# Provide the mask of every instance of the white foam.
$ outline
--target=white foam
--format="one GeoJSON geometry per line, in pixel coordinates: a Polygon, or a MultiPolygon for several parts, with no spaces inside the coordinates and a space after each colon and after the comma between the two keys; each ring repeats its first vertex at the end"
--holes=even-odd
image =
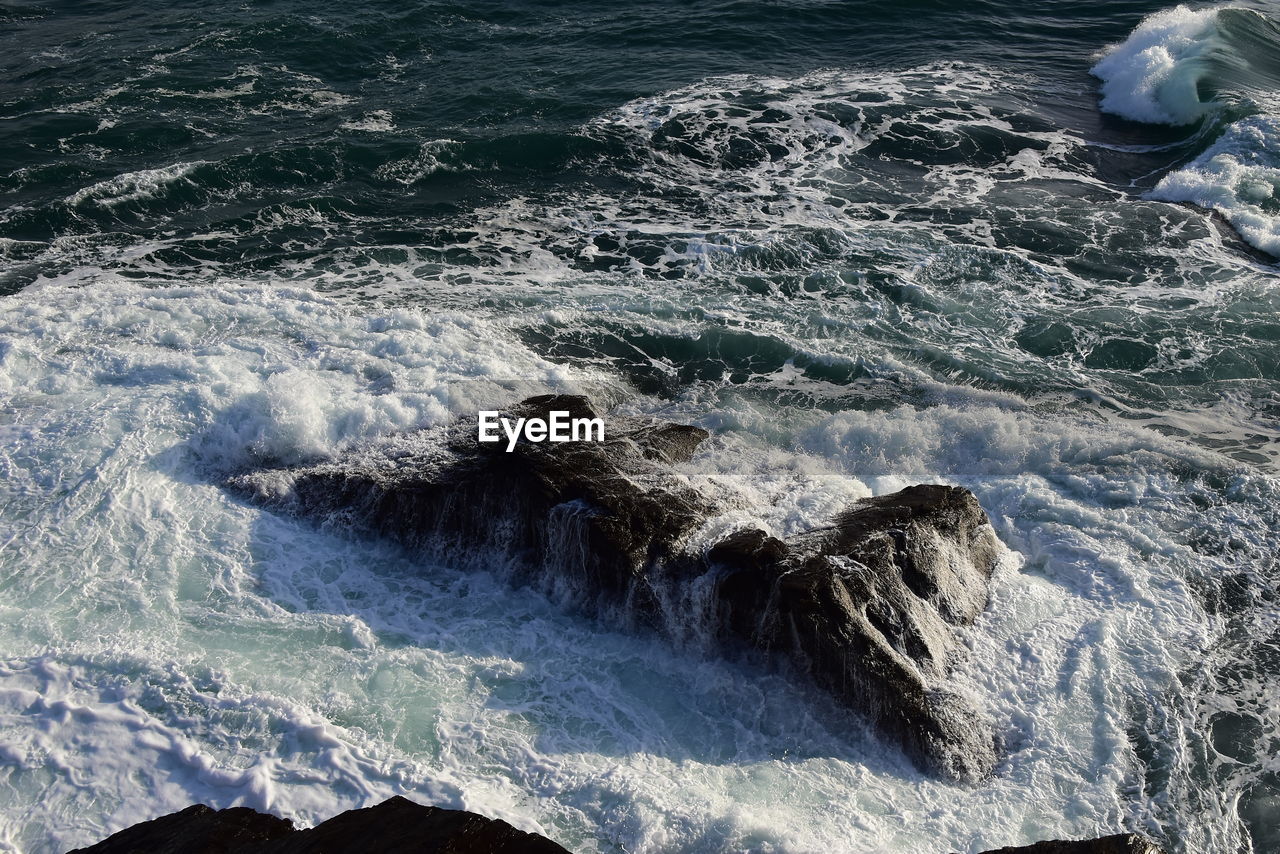
{"type": "Polygon", "coordinates": [[[1256,116],[1233,123],[1212,146],[1186,166],[1167,174],[1149,194],[1150,198],[1166,201],[1190,203],[1220,212],[1249,244],[1273,255],[1280,256],[1280,119],[1269,116],[1256,116]]]}
{"type": "Polygon", "coordinates": [[[67,204],[74,206],[89,202],[108,207],[123,203],[154,197],[175,184],[187,179],[189,174],[208,161],[178,162],[164,167],[127,172],[79,190],[67,198],[67,204]]]}
{"type": "Polygon", "coordinates": [[[392,114],[386,110],[376,110],[366,114],[357,120],[346,120],[340,125],[344,129],[374,133],[387,132],[393,130],[395,126],[392,114]]]}
{"type": "MultiPolygon", "coordinates": [[[[440,171],[463,171],[447,163],[447,155],[451,148],[457,145],[456,141],[449,139],[428,140],[421,144],[417,153],[408,157],[386,162],[378,166],[374,174],[379,178],[407,185],[414,183],[440,171]]],[[[384,128],[365,127],[359,129],[372,130],[383,130],[384,128]]]]}
{"type": "MultiPolygon", "coordinates": [[[[81,349],[57,360],[66,371],[46,378],[69,394],[93,395],[103,382],[145,388],[157,383],[192,383],[192,404],[206,423],[194,449],[208,459],[234,465],[249,455],[287,462],[328,455],[352,442],[390,432],[433,426],[488,401],[511,399],[522,385],[543,388],[567,381],[570,374],[504,339],[482,320],[459,314],[424,315],[399,309],[354,319],[346,308],[308,292],[228,283],[216,288],[147,289],[108,279],[94,283],[95,311],[91,317],[63,320],[63,333],[79,341],[81,349]],[[125,336],[133,346],[116,350],[116,336],[125,336]]],[[[0,332],[24,352],[23,336],[54,334],[47,303],[25,301],[6,314],[0,332]]],[[[49,284],[38,291],[52,304],[74,305],[79,290],[49,284]]],[[[11,352],[0,366],[0,387],[15,389],[32,380],[10,372],[18,356],[11,352]]]]}

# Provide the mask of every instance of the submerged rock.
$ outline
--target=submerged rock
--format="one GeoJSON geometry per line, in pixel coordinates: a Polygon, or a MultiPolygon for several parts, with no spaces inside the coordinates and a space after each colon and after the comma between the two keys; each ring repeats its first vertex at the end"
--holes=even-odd
{"type": "Polygon", "coordinates": [[[983,853],[985,854],[1163,854],[1162,850],[1148,840],[1135,834],[1120,834],[1092,840],[1076,841],[1048,841],[1020,847],[1006,847],[983,853]]]}
{"type": "Polygon", "coordinates": [[[394,797],[377,806],[347,811],[311,829],[295,830],[290,821],[239,807],[216,811],[202,804],[128,828],[98,843],[69,854],[329,854],[333,852],[377,851],[381,854],[569,854],[564,848],[544,837],[518,830],[505,822],[468,812],[420,805],[401,797],[394,797]]]}
{"type": "MultiPolygon", "coordinates": [[[[740,530],[703,551],[689,547],[688,536],[721,511],[715,498],[672,467],[689,460],[708,433],[695,427],[612,418],[604,442],[500,445],[477,443],[474,422],[460,425],[445,437],[411,436],[353,453],[341,460],[287,470],[266,470],[231,478],[228,487],[268,507],[394,538],[454,564],[507,564],[518,578],[567,593],[574,602],[598,613],[624,609],[632,619],[662,626],[695,578],[712,578],[711,601],[686,606],[679,620],[704,622],[702,633],[764,651],[806,673],[848,707],[864,714],[923,766],[950,779],[973,780],[990,773],[997,759],[996,739],[985,717],[946,684],[949,671],[963,651],[955,631],[984,611],[999,545],[975,497],[963,488],[925,485],[853,504],[825,526],[782,541],[759,530],[740,530]]],[[[550,410],[569,411],[573,417],[596,417],[585,397],[543,396],[523,401],[509,416],[545,417],[550,410]]]]}

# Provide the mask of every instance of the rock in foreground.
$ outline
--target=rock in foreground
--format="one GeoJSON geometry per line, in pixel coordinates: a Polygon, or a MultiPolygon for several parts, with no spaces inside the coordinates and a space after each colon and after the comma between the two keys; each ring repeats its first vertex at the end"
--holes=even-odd
{"type": "MultiPolygon", "coordinates": [[[[603,441],[553,444],[518,443],[513,450],[476,441],[475,422],[461,425],[444,441],[408,436],[316,466],[254,472],[230,479],[229,488],[273,509],[396,539],[450,564],[510,567],[514,577],[557,592],[596,614],[617,614],[679,634],[688,631],[761,650],[806,674],[903,746],[923,767],[955,780],[975,780],[989,774],[998,758],[995,739],[988,720],[947,685],[950,670],[963,651],[955,629],[970,624],[985,609],[999,545],[974,495],[959,487],[924,485],[855,503],[823,527],[783,540],[759,530],[739,530],[705,550],[688,546],[690,535],[723,511],[716,498],[673,467],[689,460],[707,434],[696,427],[614,418],[603,441]]],[[[554,409],[576,417],[595,417],[585,397],[545,395],[524,401],[509,416],[544,418],[554,409]]]]}
{"type": "Polygon", "coordinates": [[[345,812],[309,830],[295,830],[289,821],[241,807],[216,811],[204,805],[195,805],[182,811],[130,827],[94,845],[70,854],[331,854],[335,852],[377,851],[381,854],[569,854],[564,848],[544,837],[521,831],[504,822],[467,812],[419,805],[402,797],[394,797],[377,806],[345,812]]]}
{"type": "MultiPolygon", "coordinates": [[[[295,830],[290,821],[242,807],[216,810],[201,804],[127,828],[90,847],[74,850],[68,854],[332,854],[336,852],[378,852],[382,854],[570,854],[565,848],[540,835],[520,831],[505,822],[462,811],[423,806],[398,796],[376,806],[347,811],[308,830],[295,830]]],[[[1158,847],[1138,835],[1125,834],[1084,841],[1049,841],[1022,847],[1006,847],[983,854],[1164,854],[1158,847]]]]}
{"type": "Polygon", "coordinates": [[[1007,847],[987,852],[983,854],[1163,854],[1162,849],[1137,834],[1120,834],[1092,840],[1076,841],[1048,841],[1020,847],[1007,847]]]}
{"type": "Polygon", "coordinates": [[[197,804],[183,810],[129,827],[88,848],[77,849],[70,854],[183,854],[187,852],[206,854],[246,850],[250,847],[294,832],[290,821],[242,807],[216,810],[203,804],[197,804]]]}

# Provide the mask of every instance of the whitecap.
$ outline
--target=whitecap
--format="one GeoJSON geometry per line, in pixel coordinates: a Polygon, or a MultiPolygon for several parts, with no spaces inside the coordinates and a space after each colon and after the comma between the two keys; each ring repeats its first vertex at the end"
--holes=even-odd
{"type": "Polygon", "coordinates": [[[1155,200],[1191,203],[1201,207],[1218,211],[1249,244],[1272,255],[1280,256],[1280,119],[1269,116],[1254,116],[1235,123],[1207,150],[1186,166],[1166,175],[1148,195],[1155,200]]]}

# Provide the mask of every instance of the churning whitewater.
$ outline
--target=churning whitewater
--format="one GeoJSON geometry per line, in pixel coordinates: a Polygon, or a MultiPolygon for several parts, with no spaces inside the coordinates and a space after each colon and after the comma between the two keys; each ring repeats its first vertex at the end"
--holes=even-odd
{"type": "Polygon", "coordinates": [[[504,819],[579,852],[961,852],[1134,830],[1175,852],[1280,852],[1280,170],[1280,10],[1270,3],[1166,8],[1148,3],[1021,5],[724,3],[548,10],[520,4],[206,4],[145,10],[115,0],[76,8],[0,4],[0,193],[0,852],[59,853],[192,803],[250,806],[307,824],[396,795],[504,819]],[[746,657],[714,655],[693,625],[668,637],[580,614],[567,596],[525,586],[495,557],[441,565],[397,545],[252,506],[220,485],[248,469],[311,464],[549,392],[587,393],[616,412],[696,424],[712,435],[676,475],[716,486],[727,508],[696,535],[708,542],[746,525],[783,537],[823,524],[849,502],[924,482],[972,489],[1002,543],[989,608],[961,636],[954,688],[995,723],[1003,754],[992,777],[972,785],[938,780],[820,690],[746,657]]]}

